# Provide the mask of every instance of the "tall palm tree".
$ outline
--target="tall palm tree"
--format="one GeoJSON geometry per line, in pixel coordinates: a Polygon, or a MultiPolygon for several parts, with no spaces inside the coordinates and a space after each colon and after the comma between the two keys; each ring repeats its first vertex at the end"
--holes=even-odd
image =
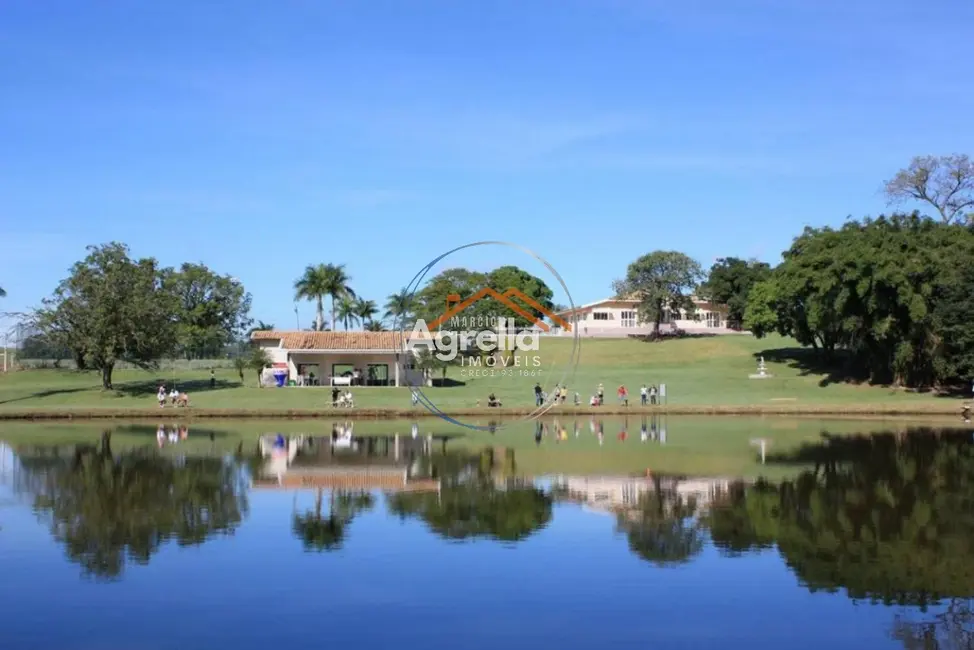
{"type": "Polygon", "coordinates": [[[336,309],[336,301],[345,296],[356,297],[355,293],[350,286],[350,277],[345,270],[345,264],[338,265],[328,264],[323,266],[326,292],[324,293],[332,298],[332,330],[337,330],[336,309]]]}
{"type": "Polygon", "coordinates": [[[355,314],[366,328],[371,324],[378,312],[378,309],[374,301],[370,300],[364,300],[360,298],[355,303],[355,314]]]}
{"type": "Polygon", "coordinates": [[[394,322],[398,322],[401,326],[411,312],[412,297],[409,291],[405,287],[398,292],[389,295],[385,304],[385,318],[393,318],[394,322]]]}
{"type": "Polygon", "coordinates": [[[315,329],[321,331],[324,326],[324,308],[323,301],[325,296],[329,295],[331,275],[327,265],[321,264],[307,266],[303,274],[294,284],[296,300],[314,300],[316,304],[316,312],[315,329]]]}
{"type": "Polygon", "coordinates": [[[357,302],[351,297],[346,295],[341,297],[338,303],[337,316],[342,323],[346,331],[350,329],[350,326],[355,324],[359,317],[357,309],[357,302]]]}

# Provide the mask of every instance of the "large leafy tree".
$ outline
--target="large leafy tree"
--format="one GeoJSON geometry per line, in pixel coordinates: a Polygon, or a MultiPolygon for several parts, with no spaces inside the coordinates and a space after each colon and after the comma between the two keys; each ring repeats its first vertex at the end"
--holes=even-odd
{"type": "Polygon", "coordinates": [[[686,311],[690,313],[694,312],[693,294],[704,275],[700,264],[683,253],[672,251],[656,251],[642,256],[628,266],[626,277],[613,283],[614,292],[619,296],[632,297],[639,301],[640,320],[653,323],[653,336],[658,336],[665,309],[686,311]]]}
{"type": "Polygon", "coordinates": [[[743,322],[749,294],[754,285],[768,278],[772,272],[769,264],[753,260],[745,260],[733,257],[719,259],[711,268],[707,280],[699,289],[700,295],[711,301],[728,306],[728,320],[732,323],[739,325],[743,322]]]}
{"type": "MultiPolygon", "coordinates": [[[[448,310],[447,298],[452,295],[458,295],[465,299],[487,286],[487,275],[463,268],[454,268],[445,270],[429,280],[423,288],[414,295],[413,308],[417,317],[429,323],[437,319],[448,310]]],[[[480,316],[489,316],[486,301],[478,301],[465,310],[462,315],[468,319],[480,316]]],[[[449,327],[446,322],[443,327],[449,327]]]]}
{"type": "Polygon", "coordinates": [[[848,370],[867,377],[875,383],[893,383],[922,386],[949,380],[952,366],[945,362],[944,327],[953,322],[952,340],[958,345],[967,340],[961,333],[966,325],[944,313],[936,315],[936,305],[944,299],[961,308],[963,295],[949,289],[965,282],[957,270],[974,256],[974,232],[963,226],[942,224],[914,213],[849,222],[841,228],[806,229],[794,242],[769,280],[756,284],[751,292],[744,322],[758,336],[773,330],[795,337],[799,342],[819,350],[828,359],[835,359],[837,351],[843,351],[848,370]]]}
{"type": "Polygon", "coordinates": [[[514,289],[527,296],[530,300],[544,308],[545,312],[538,309],[520,297],[512,297],[512,300],[534,318],[529,320],[506,305],[496,305],[496,314],[512,321],[515,328],[526,328],[532,326],[536,320],[544,320],[554,308],[552,291],[543,280],[515,266],[508,265],[497,268],[490,272],[487,277],[487,282],[489,286],[499,293],[503,294],[510,289],[514,289]]]}
{"type": "Polygon", "coordinates": [[[103,436],[102,445],[78,448],[73,455],[41,456],[21,455],[21,461],[29,479],[24,481],[32,493],[35,511],[49,525],[54,536],[64,547],[69,558],[81,565],[85,573],[101,579],[116,579],[122,574],[128,561],[144,564],[169,540],[182,545],[199,545],[213,536],[232,533],[247,514],[246,481],[238,468],[217,458],[187,458],[178,463],[155,452],[144,450],[119,454],[112,454],[109,436],[103,436]]]}
{"type": "Polygon", "coordinates": [[[945,224],[969,222],[974,214],[974,162],[966,155],[955,154],[944,156],[919,156],[914,158],[906,169],[901,170],[885,184],[885,192],[891,205],[912,201],[925,203],[933,207],[945,224]]]}
{"type": "Polygon", "coordinates": [[[188,359],[211,357],[243,333],[252,321],[249,317],[252,296],[246,292],[242,284],[233,277],[218,275],[203,264],[184,263],[178,271],[170,275],[171,287],[179,300],[177,330],[178,341],[182,352],[188,359]]]}
{"type": "Polygon", "coordinates": [[[103,388],[112,389],[112,371],[120,360],[147,367],[174,351],[177,339],[177,316],[180,304],[171,287],[171,270],[161,268],[153,258],[131,259],[126,246],[118,242],[89,248],[87,257],[73,266],[69,277],[62,281],[37,315],[37,323],[53,344],[70,348],[81,366],[101,370],[103,388]]]}
{"type": "Polygon", "coordinates": [[[950,265],[951,270],[944,275],[934,295],[933,322],[938,338],[937,357],[935,361],[937,365],[937,375],[942,378],[953,378],[961,380],[968,386],[974,378],[974,257],[963,256],[950,265]]]}
{"type": "MultiPolygon", "coordinates": [[[[515,266],[502,266],[488,273],[483,273],[462,268],[447,269],[436,276],[415,296],[411,309],[428,323],[440,317],[447,309],[447,296],[459,296],[462,301],[489,287],[502,294],[511,289],[518,290],[539,306],[551,311],[553,293],[543,280],[515,266]]],[[[511,319],[513,326],[517,328],[529,327],[533,323],[506,305],[491,298],[485,298],[467,307],[462,313],[455,314],[457,318],[466,319],[467,326],[453,329],[485,329],[490,327],[474,327],[472,323],[487,323],[501,317],[511,319]]],[[[513,301],[524,311],[537,318],[545,319],[545,313],[520,297],[512,297],[513,301]]],[[[448,327],[450,323],[444,323],[443,327],[448,327]]],[[[401,296],[403,303],[407,296],[401,296]]]]}

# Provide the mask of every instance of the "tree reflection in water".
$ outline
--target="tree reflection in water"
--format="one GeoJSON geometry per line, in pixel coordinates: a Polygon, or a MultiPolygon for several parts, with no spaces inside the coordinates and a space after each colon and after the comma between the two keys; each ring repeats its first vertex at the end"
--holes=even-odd
{"type": "Polygon", "coordinates": [[[62,455],[63,448],[47,448],[46,453],[21,453],[20,460],[24,471],[23,486],[32,497],[35,511],[49,525],[56,540],[63,545],[68,557],[81,565],[86,574],[101,579],[114,579],[122,575],[127,561],[145,565],[167,540],[174,540],[180,545],[197,545],[214,535],[232,533],[247,513],[246,478],[237,465],[218,458],[169,458],[150,448],[112,454],[110,433],[105,433],[99,446],[74,447],[72,455],[62,455]]]}
{"type": "Polygon", "coordinates": [[[498,460],[493,449],[486,449],[480,455],[458,452],[435,455],[431,459],[434,474],[442,481],[439,493],[397,493],[387,495],[389,510],[403,519],[414,517],[423,520],[431,530],[445,538],[453,540],[487,538],[511,542],[522,541],[548,524],[552,516],[552,498],[533,485],[512,477],[515,467],[513,450],[505,450],[503,459],[498,460]]]}
{"type": "Polygon", "coordinates": [[[360,491],[331,490],[328,514],[322,515],[323,489],[316,490],[315,508],[302,514],[294,514],[292,520],[292,530],[295,536],[302,541],[305,550],[318,552],[340,550],[343,546],[347,529],[357,515],[374,507],[374,498],[369,492],[360,491]]]}
{"type": "Polygon", "coordinates": [[[775,484],[765,482],[732,491],[729,499],[706,515],[714,544],[729,553],[741,553],[774,545],[792,570],[810,590],[844,591],[851,597],[924,609],[949,599],[950,607],[931,621],[918,623],[899,619],[893,634],[909,648],[972,647],[963,644],[955,646],[948,638],[972,641],[972,622],[969,599],[974,597],[974,449],[970,433],[917,429],[895,434],[852,437],[823,437],[822,442],[768,462],[803,464],[811,468],[794,479],[775,484]]]}
{"type": "Polygon", "coordinates": [[[639,557],[659,567],[689,563],[703,548],[705,532],[698,519],[697,500],[692,497],[685,497],[672,489],[665,489],[657,482],[656,489],[640,495],[636,508],[620,510],[617,514],[617,529],[626,534],[630,550],[639,557]]]}

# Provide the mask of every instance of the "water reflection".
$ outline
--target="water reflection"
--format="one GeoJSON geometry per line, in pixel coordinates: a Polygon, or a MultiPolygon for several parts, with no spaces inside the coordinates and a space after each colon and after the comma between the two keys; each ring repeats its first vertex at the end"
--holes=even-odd
{"type": "Polygon", "coordinates": [[[440,484],[438,492],[400,492],[387,494],[390,512],[404,519],[412,517],[422,520],[431,531],[448,540],[466,540],[480,538],[509,542],[519,542],[545,527],[552,519],[552,496],[529,481],[515,477],[516,466],[514,449],[485,448],[479,455],[462,452],[437,454],[430,459],[433,472],[439,478],[440,484]]]}
{"type": "Polygon", "coordinates": [[[329,507],[326,515],[322,515],[323,489],[317,488],[315,496],[315,508],[302,514],[294,513],[292,528],[294,535],[301,540],[306,551],[333,551],[343,548],[347,528],[356,516],[373,508],[375,501],[371,493],[364,491],[332,490],[330,494],[329,507]]]}
{"type": "MultiPolygon", "coordinates": [[[[247,490],[312,490],[313,504],[290,512],[288,538],[295,549],[317,552],[347,549],[357,520],[369,512],[417,522],[440,539],[452,541],[490,540],[518,544],[553,525],[560,504],[571,503],[608,513],[632,554],[654,567],[685,566],[702,557],[710,540],[728,561],[772,548],[804,587],[812,591],[843,591],[853,598],[922,608],[945,599],[953,604],[940,618],[899,619],[896,634],[913,639],[953,635],[970,624],[970,608],[963,603],[974,595],[974,447],[969,433],[920,429],[867,436],[829,436],[786,454],[768,455],[766,467],[793,468],[791,478],[777,482],[645,473],[633,476],[597,472],[599,448],[576,446],[578,454],[594,454],[593,473],[542,477],[525,475],[517,454],[537,454],[529,430],[521,446],[464,447],[455,436],[433,435],[416,425],[385,435],[356,435],[353,425],[337,424],[327,434],[268,434],[240,449],[237,458],[207,452],[214,436],[201,432],[188,438],[210,442],[193,449],[185,439],[157,449],[154,427],[124,429],[144,437],[144,445],[114,451],[110,431],[95,444],[19,446],[16,485],[72,561],[97,578],[121,577],[128,562],[145,563],[169,541],[188,546],[236,530],[248,514],[247,490]]],[[[558,443],[584,434],[584,419],[538,422],[533,437],[558,443]]],[[[639,418],[640,440],[664,442],[664,423],[639,418]]],[[[606,421],[592,419],[589,432],[605,437],[606,421]]],[[[610,423],[617,438],[629,433],[629,422],[610,423]]]]}
{"type": "Polygon", "coordinates": [[[72,561],[79,563],[86,574],[100,579],[113,579],[123,575],[127,561],[144,565],[170,539],[183,546],[200,544],[211,536],[232,533],[247,515],[246,478],[234,463],[211,457],[166,457],[149,448],[121,453],[112,453],[110,432],[106,432],[98,445],[83,445],[20,448],[18,452],[20,470],[15,488],[29,496],[34,510],[72,561]]]}
{"type": "Polygon", "coordinates": [[[806,446],[791,454],[768,458],[768,462],[810,466],[793,479],[773,484],[763,481],[749,487],[737,486],[723,503],[706,518],[715,544],[733,555],[774,546],[809,591],[844,589],[849,596],[893,604],[925,606],[944,598],[974,598],[974,451],[969,432],[950,432],[918,429],[894,434],[848,437],[825,436],[820,444],[806,446]]]}

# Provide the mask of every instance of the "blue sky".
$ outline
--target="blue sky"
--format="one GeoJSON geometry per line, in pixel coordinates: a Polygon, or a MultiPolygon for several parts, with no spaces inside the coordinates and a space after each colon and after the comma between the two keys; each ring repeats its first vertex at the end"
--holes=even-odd
{"type": "MultiPolygon", "coordinates": [[[[512,240],[545,256],[563,276],[577,304],[604,297],[632,259],[655,249],[683,250],[708,267],[717,256],[754,256],[774,263],[804,225],[833,224],[886,210],[881,183],[916,154],[974,153],[974,87],[965,79],[974,9],[970,0],[680,0],[335,1],[94,2],[5,0],[0,8],[0,280],[7,293],[0,310],[19,311],[39,304],[90,244],[118,240],[169,265],[196,260],[241,279],[254,295],[253,317],[293,327],[293,282],[308,262],[345,263],[359,293],[380,302],[432,258],[460,244],[486,239],[512,240]]],[[[302,326],[309,326],[313,311],[302,305],[302,326]]]]}

